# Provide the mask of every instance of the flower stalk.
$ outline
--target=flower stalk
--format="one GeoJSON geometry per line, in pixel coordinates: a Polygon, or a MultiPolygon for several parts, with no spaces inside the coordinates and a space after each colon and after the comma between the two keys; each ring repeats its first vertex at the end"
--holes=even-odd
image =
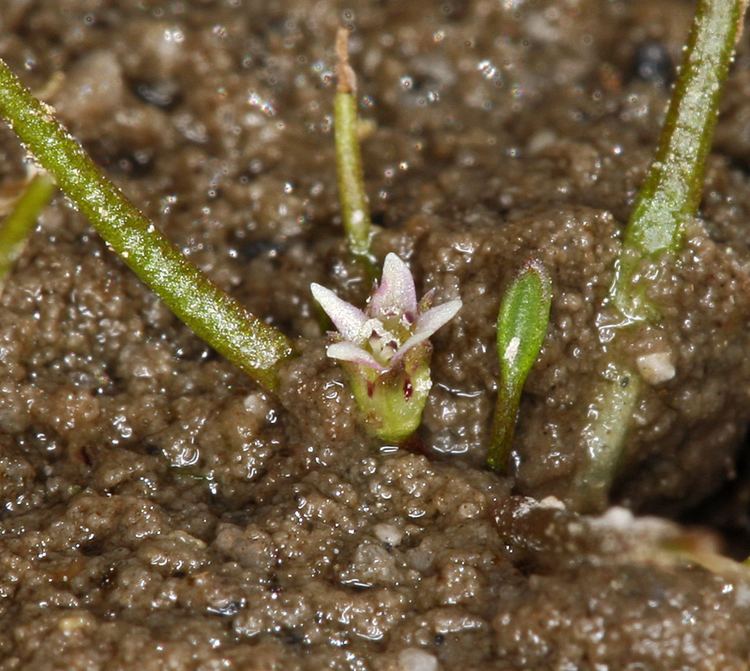
{"type": "Polygon", "coordinates": [[[266,388],[275,389],[278,365],[293,353],[291,343],[281,332],[256,317],[212,282],[180,253],[96,166],[83,149],[53,116],[53,110],[33,96],[0,59],[0,112],[29,151],[54,179],[58,186],[89,220],[100,235],[120,257],[168,306],[194,333],[266,388]]]}
{"type": "Polygon", "coordinates": [[[337,89],[334,100],[334,124],[338,186],[342,218],[349,249],[352,255],[370,261],[371,221],[369,203],[365,188],[361,155],[358,133],[358,120],[356,94],[357,85],[356,76],[349,63],[348,43],[349,31],[341,26],[336,35],[337,75],[337,89]]]}

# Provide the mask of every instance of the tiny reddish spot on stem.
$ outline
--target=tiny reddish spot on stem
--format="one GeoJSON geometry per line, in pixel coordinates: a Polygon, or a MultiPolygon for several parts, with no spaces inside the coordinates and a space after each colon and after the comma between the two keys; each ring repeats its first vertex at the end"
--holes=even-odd
{"type": "Polygon", "coordinates": [[[412,397],[413,393],[413,386],[409,377],[407,377],[404,382],[403,391],[405,399],[408,400],[412,397]]]}

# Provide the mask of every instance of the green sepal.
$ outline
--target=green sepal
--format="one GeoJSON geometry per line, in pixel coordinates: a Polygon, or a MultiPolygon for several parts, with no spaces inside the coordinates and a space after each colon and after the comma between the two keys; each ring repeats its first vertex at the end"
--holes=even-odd
{"type": "Polygon", "coordinates": [[[423,411],[431,388],[430,365],[432,346],[427,342],[409,350],[394,368],[382,374],[370,367],[349,362],[341,362],[348,376],[351,388],[366,427],[370,434],[385,442],[398,444],[413,434],[420,425],[423,411]]]}

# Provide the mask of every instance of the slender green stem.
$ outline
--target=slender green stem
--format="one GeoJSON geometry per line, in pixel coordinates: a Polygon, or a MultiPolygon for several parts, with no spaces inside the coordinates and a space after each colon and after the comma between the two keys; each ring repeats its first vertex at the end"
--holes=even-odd
{"type": "Polygon", "coordinates": [[[202,339],[264,386],[274,389],[278,364],[292,353],[291,343],[282,333],[251,314],[239,303],[221,290],[184,257],[94,164],[87,154],[54,117],[50,108],[39,101],[24,87],[4,62],[0,59],[0,115],[6,119],[29,151],[52,176],[59,187],[91,222],[100,235],[123,260],[169,307],[172,311],[202,339]]]}
{"type": "MultiPolygon", "coordinates": [[[[622,250],[616,265],[616,274],[607,302],[614,306],[624,319],[620,325],[626,327],[642,322],[659,323],[659,311],[647,300],[648,280],[642,272],[645,264],[679,251],[683,243],[686,224],[695,214],[700,203],[706,159],[710,149],[720,98],[746,8],[747,0],[699,0],[678,81],[672,96],[655,157],[640,191],[626,229],[622,250]]],[[[622,330],[616,328],[614,336],[607,346],[608,354],[603,364],[604,378],[594,385],[582,438],[586,453],[577,475],[575,496],[579,508],[600,509],[606,504],[610,488],[620,463],[624,443],[642,384],[634,366],[623,361],[621,354],[622,330]]]]}
{"type": "Polygon", "coordinates": [[[625,438],[637,401],[642,382],[638,375],[627,369],[610,362],[603,378],[594,385],[594,402],[589,406],[582,438],[587,451],[586,467],[579,473],[576,484],[579,495],[578,505],[587,509],[598,509],[605,506],[613,478],[618,469],[625,438]]]}
{"type": "Polygon", "coordinates": [[[491,469],[503,474],[507,473],[508,469],[515,429],[517,423],[522,389],[517,387],[513,387],[501,381],[498,391],[493,419],[493,423],[491,443],[487,456],[487,466],[491,469]]]}
{"type": "Polygon", "coordinates": [[[365,189],[361,156],[358,134],[358,119],[356,99],[356,77],[348,62],[348,31],[341,27],[337,33],[336,46],[338,61],[337,71],[338,83],[334,103],[334,122],[338,184],[343,223],[351,253],[356,256],[370,258],[371,222],[369,204],[365,189]]]}
{"type": "Polygon", "coordinates": [[[646,319],[652,311],[644,303],[642,288],[633,284],[634,276],[643,262],[667,252],[675,253],[681,248],[686,224],[695,214],[700,203],[706,159],[710,149],[722,90],[734,52],[734,47],[745,9],[745,0],[700,0],[686,48],[685,58],[672,96],[655,156],[635,203],[626,231],[616,279],[611,296],[614,303],[625,316],[635,320],[646,319]]]}
{"type": "Polygon", "coordinates": [[[51,199],[55,190],[54,181],[45,173],[37,173],[26,185],[24,190],[15,203],[11,211],[0,225],[0,292],[2,289],[3,281],[22,252],[41,212],[51,199]]]}

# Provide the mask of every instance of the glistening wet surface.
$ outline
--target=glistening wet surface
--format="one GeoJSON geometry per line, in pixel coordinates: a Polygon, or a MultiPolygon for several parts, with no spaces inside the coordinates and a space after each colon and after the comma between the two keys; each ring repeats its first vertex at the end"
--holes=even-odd
{"type": "MultiPolygon", "coordinates": [[[[700,566],[685,557],[713,550],[711,538],[616,509],[601,517],[581,517],[559,503],[573,498],[586,400],[603,358],[597,319],[633,197],[648,165],[693,8],[682,0],[362,3],[221,1],[119,3],[105,0],[7,0],[0,15],[0,55],[51,105],[113,179],[216,283],[301,342],[301,355],[284,369],[278,398],[267,394],[189,334],[59,198],[48,210],[0,298],[0,669],[355,669],[427,671],[438,669],[745,669],[749,656],[750,586],[735,565],[700,566]],[[433,390],[416,450],[384,449],[363,434],[341,370],[329,360],[308,285],[316,281],[355,301],[366,295],[366,281],[346,259],[338,213],[331,123],[335,30],[341,22],[353,26],[352,63],[359,75],[361,116],[375,124],[363,147],[367,186],[378,225],[375,253],[397,252],[410,263],[420,292],[435,288],[439,302],[461,296],[463,312],[434,337],[433,390]],[[524,395],[516,444],[517,482],[483,469],[497,373],[493,331],[502,289],[529,255],[546,263],[555,287],[550,333],[524,395]]],[[[674,377],[645,385],[616,486],[615,501],[639,510],[678,513],[712,497],[732,479],[750,414],[748,346],[748,92],[748,57],[743,45],[734,67],[709,167],[701,220],[691,225],[684,254],[656,268],[651,298],[663,309],[663,328],[634,330],[627,354],[674,366],[674,377]]],[[[22,151],[8,130],[0,132],[0,178],[22,176],[22,151]]]]}

